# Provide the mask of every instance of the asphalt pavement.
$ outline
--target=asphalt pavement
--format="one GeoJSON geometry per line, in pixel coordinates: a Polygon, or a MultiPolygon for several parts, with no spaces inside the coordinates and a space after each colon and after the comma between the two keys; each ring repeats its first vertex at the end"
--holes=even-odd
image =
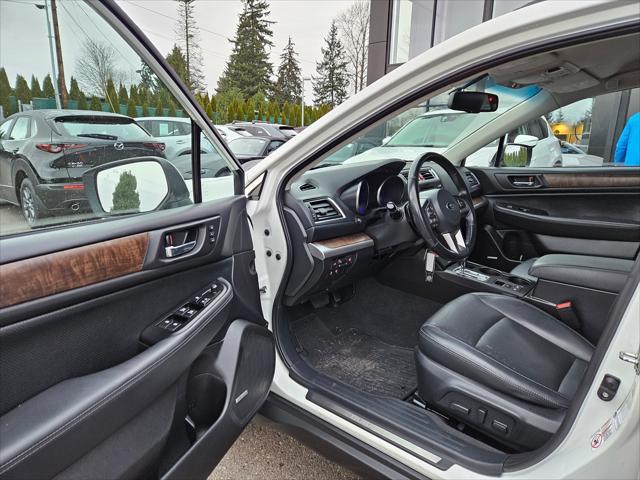
{"type": "Polygon", "coordinates": [[[21,211],[18,207],[8,203],[0,203],[0,236],[2,236],[29,230],[21,211]]]}
{"type": "Polygon", "coordinates": [[[296,480],[357,480],[362,478],[355,473],[329,460],[302,444],[294,438],[276,428],[274,423],[261,416],[256,416],[209,477],[208,480],[234,480],[239,479],[274,480],[279,479],[296,480]]]}

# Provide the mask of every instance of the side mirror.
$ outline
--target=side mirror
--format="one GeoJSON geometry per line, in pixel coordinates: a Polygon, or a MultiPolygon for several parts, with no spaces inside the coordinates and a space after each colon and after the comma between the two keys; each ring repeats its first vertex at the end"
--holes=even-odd
{"type": "Polygon", "coordinates": [[[156,157],[141,157],[106,163],[86,171],[83,175],[83,180],[88,201],[94,213],[103,216],[139,213],[174,208],[180,206],[191,204],[190,195],[186,184],[178,170],[167,160],[156,157]]]}
{"type": "Polygon", "coordinates": [[[514,140],[513,144],[527,146],[525,147],[530,147],[532,148],[536,146],[539,140],[539,138],[531,135],[521,134],[516,136],[514,140]]]}
{"type": "Polygon", "coordinates": [[[506,167],[525,167],[530,165],[532,157],[532,147],[526,145],[516,144],[507,144],[503,152],[501,166],[506,167]]]}
{"type": "Polygon", "coordinates": [[[499,102],[499,99],[497,95],[488,93],[456,90],[449,95],[448,104],[449,109],[470,113],[493,112],[497,110],[499,102]]]}

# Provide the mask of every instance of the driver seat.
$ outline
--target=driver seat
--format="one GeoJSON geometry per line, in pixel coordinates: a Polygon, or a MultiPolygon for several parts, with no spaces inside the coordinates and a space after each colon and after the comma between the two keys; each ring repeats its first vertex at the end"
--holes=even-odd
{"type": "Polygon", "coordinates": [[[544,444],[557,430],[583,378],[595,348],[576,332],[545,312],[517,298],[492,293],[470,293],[462,296],[448,303],[422,325],[416,355],[419,393],[428,404],[520,451],[532,450],[544,444]]]}

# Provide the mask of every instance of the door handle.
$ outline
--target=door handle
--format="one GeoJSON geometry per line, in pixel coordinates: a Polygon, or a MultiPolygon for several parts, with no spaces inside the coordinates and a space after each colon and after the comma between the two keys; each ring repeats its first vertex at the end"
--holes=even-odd
{"type": "Polygon", "coordinates": [[[183,255],[193,250],[196,245],[196,240],[184,243],[180,245],[172,246],[165,246],[165,256],[168,258],[173,258],[178,256],[183,255]]]}
{"type": "Polygon", "coordinates": [[[514,186],[527,187],[531,187],[535,185],[535,182],[533,181],[523,181],[515,180],[512,182],[514,186]]]}

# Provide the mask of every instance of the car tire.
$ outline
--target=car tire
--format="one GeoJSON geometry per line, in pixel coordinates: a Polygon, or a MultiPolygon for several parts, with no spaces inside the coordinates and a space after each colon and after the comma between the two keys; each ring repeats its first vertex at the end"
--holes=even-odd
{"type": "Polygon", "coordinates": [[[25,178],[20,185],[20,204],[23,215],[28,225],[32,227],[36,225],[38,221],[42,216],[42,214],[35,188],[32,182],[27,178],[25,178]]]}

